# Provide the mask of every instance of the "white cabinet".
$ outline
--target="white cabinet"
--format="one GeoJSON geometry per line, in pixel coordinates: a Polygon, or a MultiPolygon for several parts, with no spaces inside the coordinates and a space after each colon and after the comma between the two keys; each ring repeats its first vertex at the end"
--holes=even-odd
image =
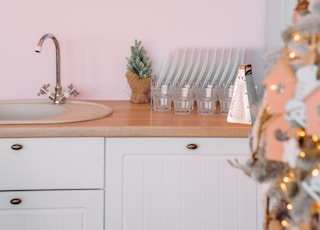
{"type": "Polygon", "coordinates": [[[230,166],[226,160],[233,159],[246,160],[249,155],[249,145],[247,139],[242,138],[106,138],[77,137],[79,138],[0,138],[0,230],[151,230],[253,230],[262,229],[259,219],[260,206],[257,184],[237,169],[230,166]]]}
{"type": "Polygon", "coordinates": [[[253,230],[262,229],[259,223],[259,217],[258,186],[254,181],[247,177],[239,170],[234,168],[227,163],[226,159],[233,159],[246,160],[249,155],[249,145],[247,139],[243,138],[106,138],[106,217],[105,222],[107,230],[191,230],[253,230]]]}
{"type": "Polygon", "coordinates": [[[0,230],[6,230],[104,230],[104,138],[6,138],[0,140],[0,230]]]}

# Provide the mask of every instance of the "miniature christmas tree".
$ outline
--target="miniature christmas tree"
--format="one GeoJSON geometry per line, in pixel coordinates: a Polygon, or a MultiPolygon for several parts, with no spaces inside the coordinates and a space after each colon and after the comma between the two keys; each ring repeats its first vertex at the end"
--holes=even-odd
{"type": "Polygon", "coordinates": [[[127,69],[138,75],[140,79],[143,78],[150,77],[152,72],[152,63],[147,55],[146,51],[143,46],[141,46],[142,41],[139,41],[135,40],[135,45],[131,47],[131,54],[130,58],[125,58],[128,60],[127,69]]]}
{"type": "Polygon", "coordinates": [[[149,59],[143,46],[141,46],[141,41],[135,40],[135,45],[131,47],[131,55],[129,58],[125,58],[128,60],[126,78],[127,76],[128,83],[131,89],[132,93],[130,101],[137,104],[149,102],[148,94],[150,90],[152,67],[152,63],[149,59]]]}

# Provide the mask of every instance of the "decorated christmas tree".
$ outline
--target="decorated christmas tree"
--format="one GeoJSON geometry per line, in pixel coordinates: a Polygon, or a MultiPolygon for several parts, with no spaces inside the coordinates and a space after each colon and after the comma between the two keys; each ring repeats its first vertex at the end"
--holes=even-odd
{"type": "Polygon", "coordinates": [[[264,80],[265,92],[250,134],[250,141],[251,157],[244,166],[237,161],[229,162],[234,166],[240,168],[249,176],[259,182],[266,184],[266,201],[265,226],[266,230],[302,229],[307,230],[320,229],[320,113],[320,31],[320,1],[299,0],[293,16],[294,25],[284,30],[282,36],[285,46],[276,51],[266,54],[266,62],[268,69],[264,80]]]}

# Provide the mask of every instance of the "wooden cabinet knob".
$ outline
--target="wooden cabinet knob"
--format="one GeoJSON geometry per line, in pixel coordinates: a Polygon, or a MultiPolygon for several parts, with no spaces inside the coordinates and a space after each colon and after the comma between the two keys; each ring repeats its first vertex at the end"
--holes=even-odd
{"type": "Polygon", "coordinates": [[[187,147],[187,149],[192,150],[194,150],[198,148],[198,145],[196,144],[190,143],[192,144],[188,144],[187,147]]]}
{"type": "Polygon", "coordinates": [[[11,147],[11,149],[16,150],[21,150],[23,147],[23,145],[19,144],[13,144],[11,147]]]}
{"type": "Polygon", "coordinates": [[[18,205],[22,203],[22,200],[19,198],[14,198],[10,200],[10,203],[13,205],[18,205]]]}

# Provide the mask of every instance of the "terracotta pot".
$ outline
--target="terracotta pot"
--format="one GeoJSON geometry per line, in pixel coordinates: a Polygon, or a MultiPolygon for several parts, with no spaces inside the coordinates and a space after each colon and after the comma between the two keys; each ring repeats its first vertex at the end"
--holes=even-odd
{"type": "Polygon", "coordinates": [[[139,76],[134,73],[130,71],[129,70],[126,74],[126,76],[127,80],[132,92],[131,96],[130,101],[134,103],[140,104],[149,102],[148,95],[148,94],[150,90],[150,85],[151,81],[150,77],[140,79],[139,76]]]}

